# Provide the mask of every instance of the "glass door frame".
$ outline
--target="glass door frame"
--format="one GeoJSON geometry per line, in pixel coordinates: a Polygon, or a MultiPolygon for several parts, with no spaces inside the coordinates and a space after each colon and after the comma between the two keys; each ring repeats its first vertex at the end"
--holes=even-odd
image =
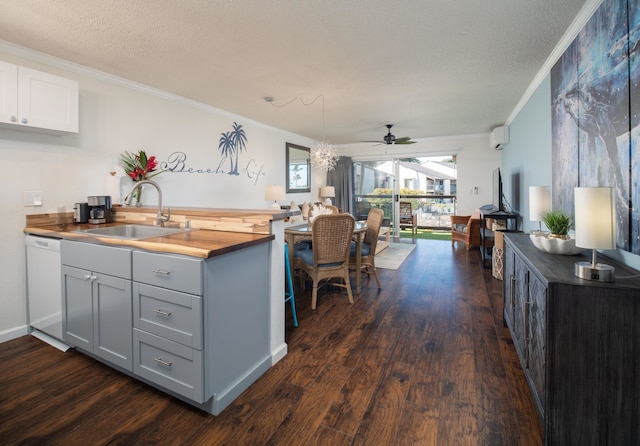
{"type": "MultiPolygon", "coordinates": [[[[425,206],[423,218],[418,217],[418,226],[436,229],[445,229],[450,228],[450,215],[455,215],[457,206],[457,176],[456,157],[455,153],[451,155],[416,154],[411,158],[453,158],[453,176],[447,177],[452,182],[447,186],[445,182],[446,178],[433,177],[436,182],[432,182],[429,178],[421,178],[420,189],[423,193],[401,195],[400,192],[404,186],[401,182],[401,159],[407,157],[386,157],[353,159],[351,173],[353,177],[352,200],[353,212],[357,220],[364,220],[370,206],[359,206],[361,202],[369,201],[375,207],[383,208],[386,220],[390,221],[383,226],[390,225],[390,236],[400,238],[399,214],[400,200],[417,201],[415,211],[419,213],[419,208],[425,206]],[[386,195],[372,195],[376,189],[385,189],[389,191],[386,195]]],[[[412,185],[407,185],[409,189],[413,189],[412,185]]]]}

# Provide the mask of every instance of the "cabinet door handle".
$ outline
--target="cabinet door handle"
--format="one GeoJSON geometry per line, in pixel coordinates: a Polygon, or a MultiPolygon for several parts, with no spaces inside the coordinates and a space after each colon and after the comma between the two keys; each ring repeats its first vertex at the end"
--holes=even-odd
{"type": "Polygon", "coordinates": [[[15,115],[11,115],[9,119],[10,119],[10,122],[15,122],[13,123],[17,122],[17,117],[15,115]]]}
{"type": "Polygon", "coordinates": [[[157,274],[166,275],[170,275],[171,272],[169,271],[158,269],[153,269],[152,272],[157,274]]]}
{"type": "Polygon", "coordinates": [[[166,367],[170,367],[172,366],[172,362],[163,360],[162,358],[154,358],[154,362],[155,360],[157,363],[166,367]]]}
{"type": "Polygon", "coordinates": [[[92,274],[85,274],[83,278],[86,280],[95,281],[97,278],[98,277],[92,274]]]}
{"type": "Polygon", "coordinates": [[[172,313],[161,309],[154,309],[153,312],[162,316],[169,317],[170,317],[172,313]]]}
{"type": "Polygon", "coordinates": [[[524,331],[523,336],[524,334],[525,348],[525,360],[526,368],[529,368],[530,348],[531,334],[530,336],[529,318],[530,302],[529,300],[525,300],[523,308],[524,331]]]}
{"type": "Polygon", "coordinates": [[[28,119],[26,118],[22,118],[21,121],[22,124],[26,124],[28,123],[28,119]]]}
{"type": "Polygon", "coordinates": [[[515,299],[514,297],[515,293],[516,279],[514,275],[510,275],[511,286],[510,289],[510,299],[512,310],[515,310],[515,299]]]}

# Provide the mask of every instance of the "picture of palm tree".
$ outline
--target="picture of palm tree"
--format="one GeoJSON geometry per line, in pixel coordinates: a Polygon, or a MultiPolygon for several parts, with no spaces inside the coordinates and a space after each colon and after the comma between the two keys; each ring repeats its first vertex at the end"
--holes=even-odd
{"type": "Polygon", "coordinates": [[[222,132],[219,141],[218,148],[223,156],[229,159],[230,166],[229,175],[239,175],[238,168],[238,157],[240,152],[246,149],[247,137],[242,125],[234,122],[232,131],[223,133],[222,132]]]}
{"type": "Polygon", "coordinates": [[[302,178],[301,173],[300,173],[303,169],[301,165],[299,164],[293,164],[290,168],[292,175],[293,185],[289,185],[296,188],[300,187],[299,182],[302,178]]]}

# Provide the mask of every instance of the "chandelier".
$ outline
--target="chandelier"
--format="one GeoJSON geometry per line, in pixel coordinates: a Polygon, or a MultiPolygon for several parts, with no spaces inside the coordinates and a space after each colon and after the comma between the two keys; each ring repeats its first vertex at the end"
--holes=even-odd
{"type": "Polygon", "coordinates": [[[339,157],[334,146],[326,141],[324,140],[312,146],[310,154],[310,162],[312,167],[325,171],[329,171],[335,169],[337,161],[339,157]]]}
{"type": "Polygon", "coordinates": [[[322,99],[322,128],[323,140],[311,147],[311,157],[310,161],[312,167],[325,171],[329,171],[335,169],[338,158],[337,152],[334,146],[328,142],[324,137],[325,118],[324,95],[321,95],[322,99]]]}

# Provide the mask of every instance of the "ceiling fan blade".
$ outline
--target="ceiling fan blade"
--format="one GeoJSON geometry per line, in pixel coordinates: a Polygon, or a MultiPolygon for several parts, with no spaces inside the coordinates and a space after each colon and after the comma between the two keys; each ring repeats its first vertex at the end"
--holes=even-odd
{"type": "Polygon", "coordinates": [[[410,140],[412,138],[408,137],[403,137],[399,138],[395,138],[395,142],[398,143],[402,143],[410,140]]]}
{"type": "Polygon", "coordinates": [[[399,143],[397,139],[395,143],[396,144],[413,144],[417,141],[409,141],[411,140],[401,141],[399,143]]]}

